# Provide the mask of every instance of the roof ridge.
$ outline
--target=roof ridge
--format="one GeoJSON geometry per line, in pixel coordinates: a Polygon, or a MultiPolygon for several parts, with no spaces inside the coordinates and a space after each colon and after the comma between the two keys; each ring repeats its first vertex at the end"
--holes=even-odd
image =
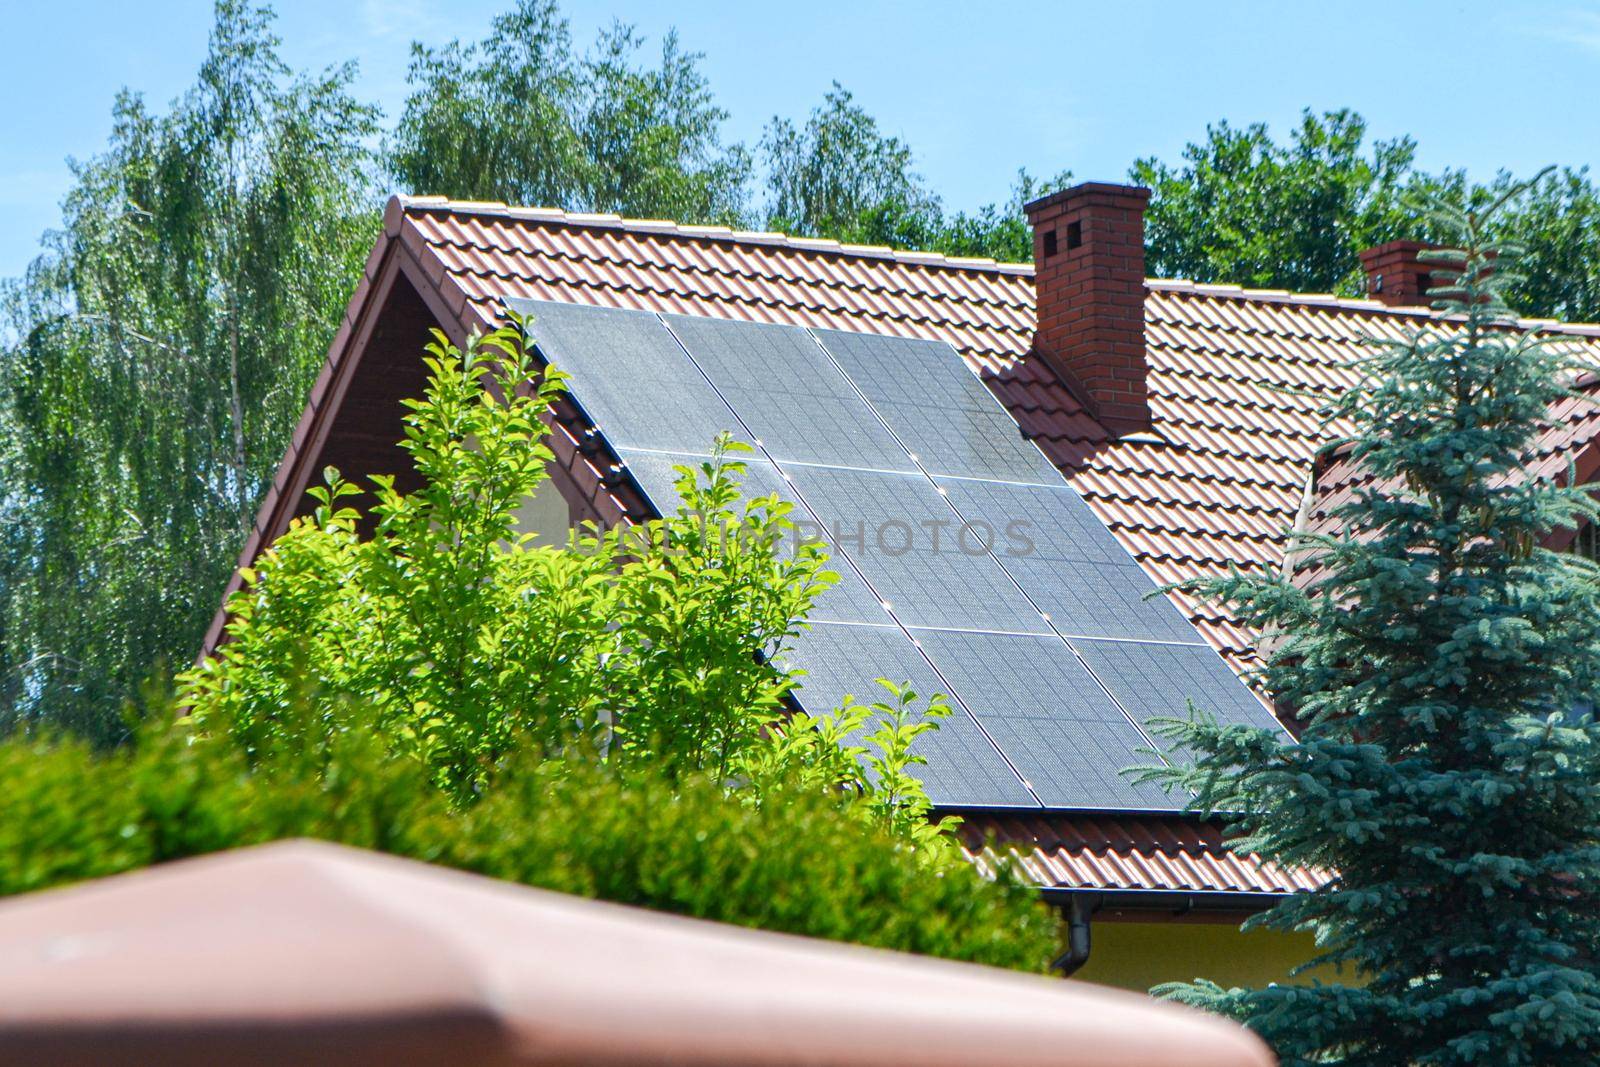
{"type": "MultiPolygon", "coordinates": [[[[1390,306],[1376,300],[1323,293],[1303,293],[1280,289],[1251,288],[1229,283],[1202,283],[1184,279],[1146,278],[1146,290],[1267,303],[1281,303],[1310,308],[1323,308],[1416,318],[1440,319],[1447,317],[1430,307],[1415,305],[1390,306]]],[[[1514,320],[1518,327],[1574,336],[1600,337],[1600,323],[1569,323],[1554,319],[1519,317],[1514,320]]]]}
{"type": "Polygon", "coordinates": [[[404,210],[436,211],[497,216],[515,220],[626,230],[636,232],[791,248],[797,251],[889,260],[910,265],[1032,276],[1033,264],[1003,263],[987,257],[957,257],[935,252],[899,250],[887,246],[846,243],[831,239],[797,236],[775,231],[740,230],[729,226],[685,224],[672,220],[634,219],[611,213],[581,213],[546,207],[513,207],[501,202],[452,200],[443,196],[394,196],[404,210]]]}
{"type": "MultiPolygon", "coordinates": [[[[886,246],[844,243],[833,239],[802,237],[774,231],[739,230],[728,226],[684,224],[671,220],[629,218],[613,213],[584,213],[549,207],[512,207],[502,202],[457,200],[441,196],[415,196],[398,194],[393,198],[403,210],[435,211],[496,216],[514,220],[622,230],[742,244],[782,247],[802,252],[884,260],[918,266],[1033,277],[1033,263],[1004,263],[985,257],[956,257],[934,252],[897,250],[886,246]]],[[[1390,306],[1375,300],[1322,293],[1299,293],[1282,289],[1251,288],[1231,283],[1203,283],[1185,279],[1145,278],[1146,290],[1312,308],[1326,308],[1386,316],[1439,319],[1439,312],[1424,306],[1390,306]]],[[[1518,327],[1571,336],[1600,337],[1600,324],[1566,323],[1553,319],[1517,318],[1518,327]]]]}

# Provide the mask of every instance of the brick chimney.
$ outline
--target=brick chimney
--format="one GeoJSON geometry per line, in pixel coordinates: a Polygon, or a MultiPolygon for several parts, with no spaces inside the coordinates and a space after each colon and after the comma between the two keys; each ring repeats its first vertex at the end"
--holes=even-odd
{"type": "Polygon", "coordinates": [[[1369,297],[1390,306],[1428,306],[1431,302],[1425,293],[1435,285],[1431,279],[1432,271],[1447,268],[1446,264],[1421,260],[1420,253],[1434,248],[1428,243],[1411,240],[1395,240],[1361,251],[1359,256],[1367,274],[1367,290],[1369,297]]]}
{"type": "Polygon", "coordinates": [[[1033,229],[1037,318],[1034,350],[1089,406],[1093,415],[1111,432],[1118,435],[1151,429],[1144,333],[1144,211],[1151,192],[1145,188],[1104,183],[1084,183],[1029,203],[1025,209],[1033,229]]]}

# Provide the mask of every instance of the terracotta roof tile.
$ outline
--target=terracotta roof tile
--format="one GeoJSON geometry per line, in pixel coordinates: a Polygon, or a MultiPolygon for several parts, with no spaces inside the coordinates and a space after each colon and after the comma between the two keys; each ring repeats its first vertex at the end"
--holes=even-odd
{"type": "MultiPolygon", "coordinates": [[[[1592,447],[1600,436],[1600,378],[1591,377],[1577,384],[1574,394],[1559,401],[1548,411],[1548,428],[1535,447],[1520,477],[1545,478],[1564,482],[1574,467],[1579,484],[1595,481],[1600,473],[1600,456],[1592,447]]],[[[1318,475],[1316,504],[1305,518],[1304,528],[1319,535],[1333,532],[1335,511],[1372,486],[1375,479],[1347,455],[1335,456],[1318,475]]],[[[1313,582],[1320,572],[1315,561],[1315,551],[1309,549],[1296,560],[1296,581],[1303,583],[1313,582]]],[[[1570,354],[1600,366],[1600,351],[1592,346],[1575,346],[1570,354]]],[[[1568,539],[1558,536],[1554,540],[1558,547],[1568,539]]]]}

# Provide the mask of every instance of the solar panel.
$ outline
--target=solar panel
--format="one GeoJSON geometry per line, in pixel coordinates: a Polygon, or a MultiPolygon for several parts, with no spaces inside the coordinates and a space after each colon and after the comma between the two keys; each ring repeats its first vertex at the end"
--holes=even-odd
{"type": "Polygon", "coordinates": [[[1105,564],[1134,564],[1133,558],[1076,491],[1058,480],[1055,484],[1019,484],[935,476],[936,484],[977,533],[988,532],[998,554],[1004,559],[1036,557],[1044,559],[1105,564]]]}
{"type": "Polygon", "coordinates": [[[1086,662],[1130,715],[1144,724],[1157,717],[1187,718],[1189,701],[1226,722],[1261,727],[1281,732],[1282,727],[1210,646],[1083,640],[1074,643],[1086,662]]]}
{"type": "Polygon", "coordinates": [[[914,472],[915,464],[808,331],[804,328],[672,315],[664,319],[714,386],[774,459],[914,472]]]}
{"type": "Polygon", "coordinates": [[[1182,807],[1182,800],[1170,797],[1156,785],[1135,783],[1121,773],[1127,768],[1159,763],[1157,757],[1137,752],[1148,743],[1059,638],[958,632],[912,630],[934,665],[1047,806],[1171,810],[1182,807]]]}
{"type": "Polygon", "coordinates": [[[532,319],[528,328],[542,356],[573,377],[569,385],[573,397],[613,446],[691,453],[708,451],[719,430],[748,441],[734,416],[657,316],[651,313],[508,298],[507,305],[532,319]]]}
{"type": "Polygon", "coordinates": [[[1137,564],[1115,565],[1054,561],[1036,556],[1004,560],[1004,565],[1063,636],[1189,642],[1198,640],[1193,626],[1166,597],[1155,593],[1156,587],[1137,564]]]}
{"type": "MultiPolygon", "coordinates": [[[[846,626],[819,624],[799,635],[794,648],[783,657],[785,666],[798,667],[808,672],[795,694],[802,707],[813,714],[823,714],[841,705],[847,692],[863,705],[890,698],[875,679],[883,677],[902,685],[909,681],[918,696],[920,709],[934,693],[949,693],[919,651],[898,627],[846,626]]],[[[950,699],[952,714],[940,721],[939,729],[923,734],[912,750],[926,757],[927,765],[916,769],[936,804],[955,806],[1037,807],[1039,803],[962,706],[950,699]]]]}
{"type": "MultiPolygon", "coordinates": [[[[830,549],[829,569],[840,575],[837,583],[820,594],[809,617],[815,620],[886,624],[890,619],[880,602],[842,555],[830,549]]],[[[686,466],[697,472],[710,457],[618,449],[619,457],[660,515],[676,514],[683,502],[675,487],[680,476],[675,467],[686,466]]],[[[793,491],[772,462],[758,453],[736,457],[746,468],[740,477],[745,501],[772,494],[795,506],[788,517],[796,524],[795,538],[827,539],[805,509],[798,504],[793,491]]],[[[797,549],[797,539],[782,548],[791,553],[797,549]]]]}
{"type": "MultiPolygon", "coordinates": [[[[659,513],[664,515],[674,513],[684,504],[675,486],[682,474],[676,468],[681,466],[690,468],[701,482],[706,478],[700,469],[711,460],[710,455],[643,451],[623,447],[616,450],[624,465],[646,494],[659,513]]],[[[729,462],[743,465],[743,471],[737,475],[746,499],[776,493],[788,499],[792,497],[778,469],[760,453],[737,453],[729,456],[729,462]]]]}
{"type": "Polygon", "coordinates": [[[872,587],[906,625],[1049,633],[1048,624],[1018,591],[985,550],[961,541],[957,518],[932,484],[924,476],[783,464],[797,491],[826,527],[835,543],[858,565],[872,587]]]}
{"type": "Polygon", "coordinates": [[[1119,773],[1154,761],[1143,726],[1156,716],[1184,716],[1190,698],[1227,721],[1272,727],[1275,721],[1167,598],[1152,594],[1153,582],[949,345],[938,342],[528,301],[507,302],[533,319],[529,329],[542,354],[572,375],[571,392],[658,511],[677,511],[674,464],[701,465],[718,430],[731,430],[758,449],[743,456],[745,497],[774,493],[792,504],[801,535],[828,541],[841,583],[823,594],[788,659],[811,673],[797,697],[809,711],[829,711],[849,692],[868,704],[878,698],[877,676],[909,681],[922,694],[948,689],[959,711],[925,741],[929,792],[941,805],[1176,810],[1183,801],[1119,773]]]}
{"type": "Polygon", "coordinates": [[[948,344],[925,340],[883,337],[830,330],[814,330],[815,335],[903,443],[929,472],[981,478],[1059,483],[1060,473],[1031,443],[1023,439],[1016,422],[948,344]]]}
{"type": "Polygon", "coordinates": [[[1157,587],[1077,494],[1068,486],[1038,486],[939,478],[938,483],[974,535],[989,538],[1003,567],[1051,619],[1057,631],[1065,635],[1195,642],[1199,639],[1190,623],[1167,598],[1156,593],[1157,587]]]}

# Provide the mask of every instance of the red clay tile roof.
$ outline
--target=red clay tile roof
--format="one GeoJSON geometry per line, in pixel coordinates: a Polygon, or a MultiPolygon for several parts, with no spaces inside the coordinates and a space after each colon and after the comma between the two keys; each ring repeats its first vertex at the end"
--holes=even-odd
{"type": "MultiPolygon", "coordinates": [[[[946,340],[959,350],[1148,572],[1160,583],[1222,572],[1231,564],[1248,570],[1281,566],[1283,534],[1294,522],[1307,486],[1311,454],[1324,438],[1316,416],[1318,398],[1347,385],[1363,332],[1393,335],[1428,315],[1423,309],[1390,309],[1374,302],[1149,280],[1145,308],[1153,433],[1118,440],[1110,438],[1064,385],[1030,353],[1034,323],[1032,268],[701,227],[419,198],[395,198],[386,213],[385,229],[242,557],[244,563],[289,523],[354,370],[341,356],[371,324],[376,293],[399,260],[430,283],[424,298],[447,329],[487,328],[499,322],[501,298],[516,296],[946,340]]],[[[1309,888],[1315,876],[1281,871],[1225,851],[1215,829],[1183,816],[1138,819],[1044,812],[1033,816],[971,815],[965,832],[970,854],[981,864],[985,834],[1020,855],[1030,876],[1043,887],[1261,894],[1309,888]]],[[[596,517],[609,521],[629,515],[644,503],[590,460],[574,418],[555,426],[559,475],[596,517]]],[[[1171,594],[1197,627],[1237,668],[1250,665],[1254,639],[1217,609],[1171,594]]],[[[1600,416],[1575,419],[1550,455],[1579,453],[1600,430],[1600,416]]],[[[1600,330],[1565,327],[1600,361],[1600,330]]],[[[220,612],[205,645],[214,648],[224,617],[220,612]]]]}
{"type": "Polygon", "coordinates": [[[1550,418],[1552,429],[1542,438],[1529,472],[1533,477],[1565,480],[1570,464],[1576,467],[1576,485],[1592,481],[1600,465],[1600,456],[1591,447],[1600,435],[1600,376],[1588,375],[1574,386],[1577,395],[1565,398],[1551,409],[1550,418]]]}
{"type": "Polygon", "coordinates": [[[1253,855],[1242,857],[1225,848],[1220,827],[1187,817],[1078,814],[1069,819],[1043,814],[969,813],[958,832],[965,855],[982,870],[992,871],[1000,857],[1012,858],[1029,881],[1047,890],[1095,890],[1198,893],[1233,895],[1285,894],[1315,888],[1325,880],[1319,873],[1283,870],[1253,855]]]}
{"type": "MultiPolygon", "coordinates": [[[[1294,524],[1306,487],[1311,454],[1326,438],[1317,417],[1318,400],[1348,385],[1364,334],[1396,337],[1430,313],[1371,301],[1149,280],[1145,310],[1153,434],[1112,440],[1054,374],[1029,354],[1035,322],[1031,267],[700,227],[415,198],[392,210],[391,229],[426,263],[431,277],[456,286],[461,310],[487,324],[496,320],[501,297],[520,296],[946,340],[962,353],[1139,562],[1159,583],[1224,572],[1231,564],[1250,571],[1281,566],[1283,533],[1294,524]]],[[[1239,670],[1253,662],[1253,638],[1218,609],[1175,592],[1172,597],[1205,637],[1239,670]]],[[[1570,328],[1600,358],[1600,329],[1570,328]]],[[[1591,419],[1573,431],[1584,444],[1600,425],[1591,419]]]]}

